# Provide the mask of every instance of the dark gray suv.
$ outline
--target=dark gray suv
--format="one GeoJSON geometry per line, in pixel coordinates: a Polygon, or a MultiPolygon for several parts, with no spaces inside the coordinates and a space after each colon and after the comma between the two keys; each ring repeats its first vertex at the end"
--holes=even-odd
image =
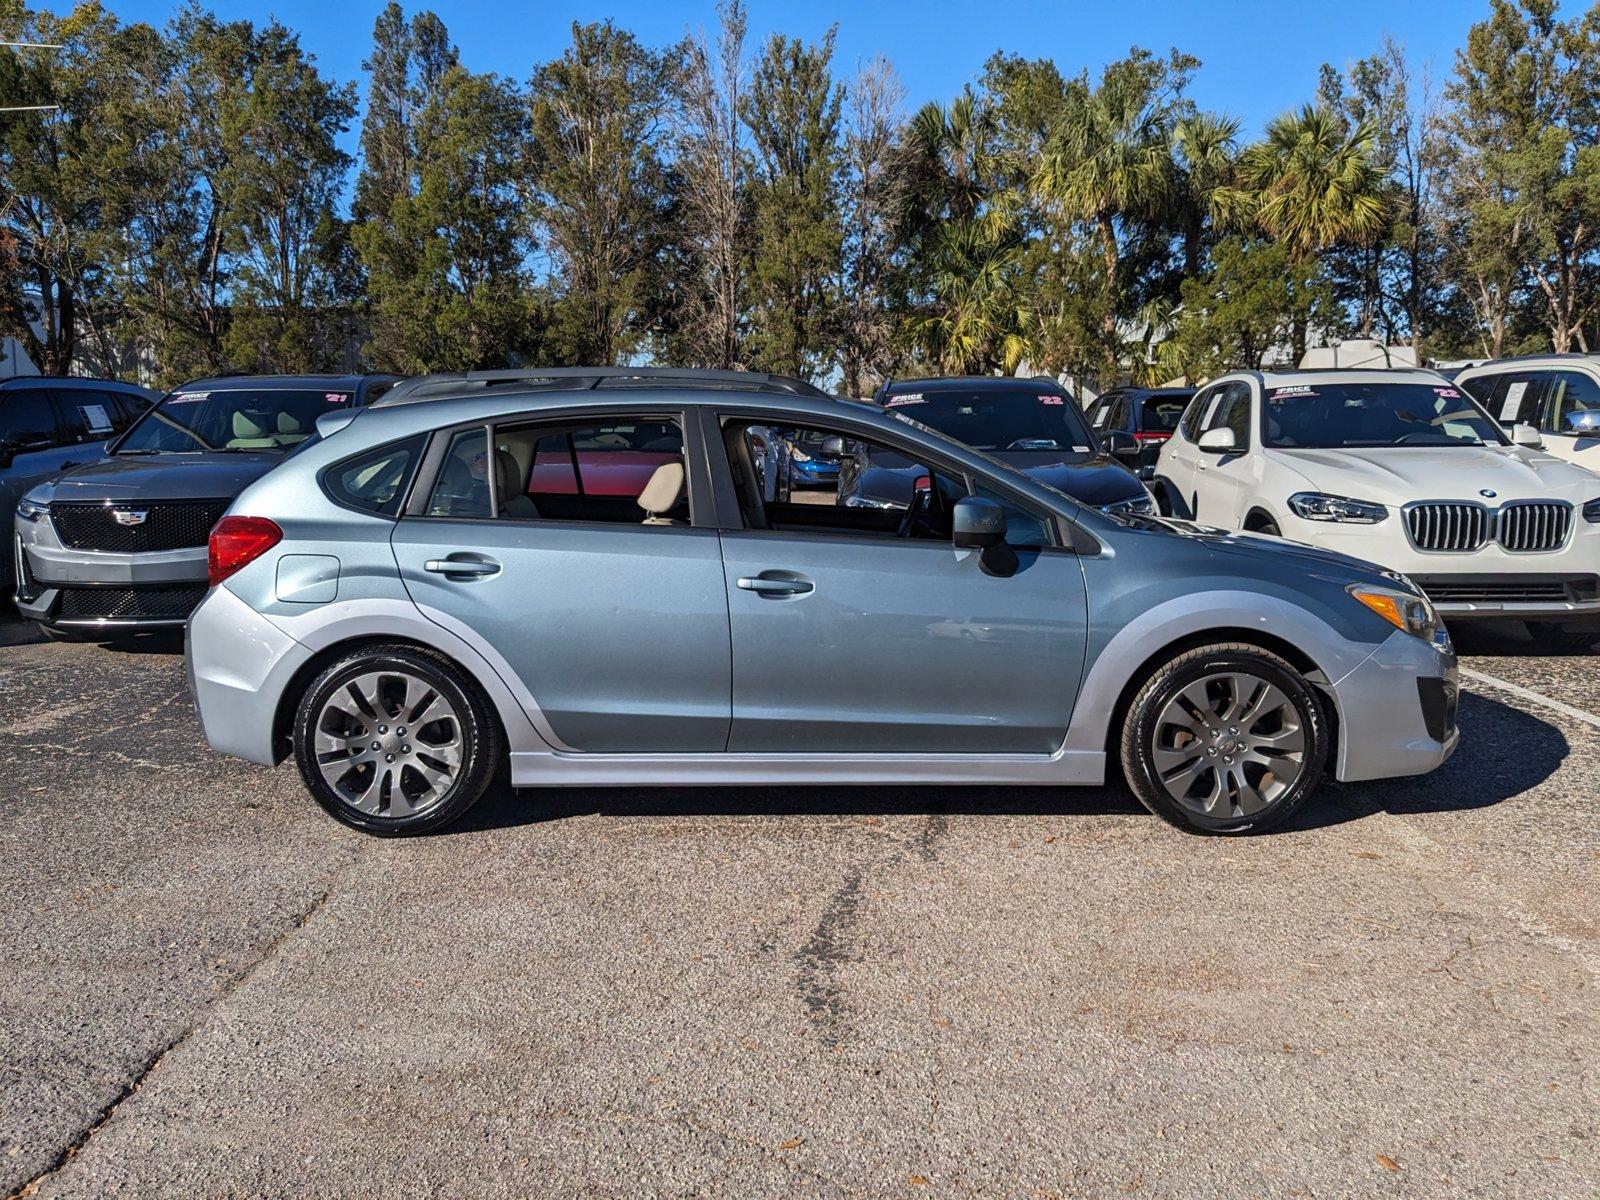
{"type": "MultiPolygon", "coordinates": [[[[125,431],[158,397],[142,387],[109,379],[24,376],[0,380],[0,524],[0,528],[8,527],[21,496],[62,470],[103,457],[107,441],[125,431]]],[[[0,555],[0,583],[8,593],[15,584],[15,554],[0,555]]]]}
{"type": "Polygon", "coordinates": [[[111,637],[150,628],[179,627],[206,592],[208,533],[239,492],[315,438],[318,417],[368,404],[398,381],[395,376],[233,376],[195,381],[168,394],[101,454],[27,491],[16,507],[16,597],[18,610],[60,639],[111,637]]]}

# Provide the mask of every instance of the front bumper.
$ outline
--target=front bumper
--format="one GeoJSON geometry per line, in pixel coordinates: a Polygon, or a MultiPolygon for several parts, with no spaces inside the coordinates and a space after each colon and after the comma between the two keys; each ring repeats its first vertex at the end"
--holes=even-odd
{"type": "Polygon", "coordinates": [[[1455,719],[1460,676],[1453,650],[1439,648],[1397,630],[1365,660],[1331,688],[1338,711],[1340,736],[1334,775],[1341,781],[1350,782],[1425,774],[1442,765],[1456,750],[1460,736],[1455,719]]]}
{"type": "Polygon", "coordinates": [[[1493,541],[1472,552],[1424,552],[1412,546],[1399,515],[1394,513],[1376,526],[1309,521],[1287,513],[1278,522],[1285,538],[1356,557],[1407,575],[1427,592],[1438,612],[1449,620],[1524,619],[1587,624],[1600,618],[1600,525],[1588,523],[1575,513],[1573,528],[1564,546],[1552,551],[1508,552],[1493,541]]]}
{"type": "Polygon", "coordinates": [[[205,546],[146,553],[123,553],[74,549],[62,544],[50,520],[18,520],[14,522],[13,557],[17,608],[24,617],[49,626],[79,633],[114,633],[182,626],[207,589],[207,551],[205,546]]]}
{"type": "Polygon", "coordinates": [[[839,477],[840,469],[838,462],[826,462],[814,461],[805,462],[790,460],[791,482],[799,484],[827,484],[836,483],[839,477]]]}

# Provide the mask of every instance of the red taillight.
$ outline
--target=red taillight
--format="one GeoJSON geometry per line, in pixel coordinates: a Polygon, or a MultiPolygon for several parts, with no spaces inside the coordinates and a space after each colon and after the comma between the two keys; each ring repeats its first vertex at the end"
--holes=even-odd
{"type": "Polygon", "coordinates": [[[1133,433],[1134,439],[1139,442],[1164,442],[1172,436],[1170,431],[1137,431],[1133,433]]]}
{"type": "Polygon", "coordinates": [[[225,516],[211,531],[208,547],[208,564],[209,584],[214,587],[259,557],[281,541],[283,535],[280,527],[270,519],[246,516],[225,516]]]}
{"type": "Polygon", "coordinates": [[[931,490],[932,484],[931,476],[927,475],[919,475],[914,482],[914,491],[926,491],[931,490]]]}

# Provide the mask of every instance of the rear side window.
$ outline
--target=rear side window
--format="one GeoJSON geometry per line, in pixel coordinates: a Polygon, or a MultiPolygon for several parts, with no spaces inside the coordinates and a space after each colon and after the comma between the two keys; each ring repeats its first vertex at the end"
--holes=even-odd
{"type": "Polygon", "coordinates": [[[344,506],[387,517],[397,517],[407,487],[418,463],[424,438],[415,437],[371,450],[331,466],[324,472],[324,485],[331,498],[344,506]]]}
{"type": "Polygon", "coordinates": [[[1143,403],[1141,409],[1140,431],[1169,432],[1175,430],[1184,412],[1188,402],[1186,398],[1148,398],[1143,403]]]}
{"type": "Polygon", "coordinates": [[[11,450],[43,447],[55,443],[59,438],[56,418],[49,392],[42,389],[23,389],[0,393],[0,444],[11,450]]]}

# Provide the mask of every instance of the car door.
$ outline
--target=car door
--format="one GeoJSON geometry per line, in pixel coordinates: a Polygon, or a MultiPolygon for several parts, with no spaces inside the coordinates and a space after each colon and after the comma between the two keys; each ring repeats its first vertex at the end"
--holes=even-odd
{"type": "Polygon", "coordinates": [[[1194,515],[1196,520],[1233,530],[1241,526],[1259,475],[1252,417],[1254,388],[1245,380],[1231,380],[1221,386],[1217,399],[1200,423],[1201,436],[1213,429],[1230,429],[1234,435],[1234,449],[1223,453],[1197,451],[1194,515]]]}
{"type": "Polygon", "coordinates": [[[18,499],[35,485],[66,468],[101,456],[81,445],[64,425],[62,414],[54,403],[49,388],[18,388],[0,393],[0,502],[4,508],[3,515],[8,521],[18,499]]]}
{"type": "Polygon", "coordinates": [[[1187,409],[1176,433],[1162,448],[1157,461],[1157,475],[1169,484],[1175,504],[1174,513],[1193,518],[1202,463],[1205,457],[1198,449],[1197,442],[1204,420],[1208,416],[1224,385],[1218,384],[1202,390],[1187,409]]]}
{"type": "Polygon", "coordinates": [[[986,485],[1007,504],[1021,568],[1009,578],[987,575],[974,553],[954,550],[949,537],[949,506],[969,487],[970,475],[928,460],[925,447],[862,436],[861,431],[820,425],[797,414],[782,423],[920,463],[912,509],[856,507],[814,490],[788,504],[763,500],[754,485],[745,424],[731,416],[715,428],[725,453],[715,460],[740,502],[723,520],[722,543],[733,654],[733,719],[729,750],[747,753],[977,754],[992,753],[1050,754],[1061,745],[1075,701],[1085,652],[1086,600],[1082,568],[1072,551],[1054,545],[1054,519],[1015,496],[1001,481],[986,485]]]}
{"type": "Polygon", "coordinates": [[[685,452],[681,412],[579,414],[505,422],[440,435],[392,541],[401,576],[413,600],[428,617],[482,646],[531,696],[530,720],[546,723],[561,748],[592,752],[720,752],[726,747],[731,713],[728,606],[718,534],[704,510],[703,458],[685,452]],[[675,470],[680,494],[657,500],[663,471],[670,494],[675,470]]]}
{"type": "Polygon", "coordinates": [[[1539,401],[1537,423],[1547,450],[1552,454],[1590,469],[1600,471],[1600,379],[1586,371],[1574,369],[1548,372],[1539,401]]]}

